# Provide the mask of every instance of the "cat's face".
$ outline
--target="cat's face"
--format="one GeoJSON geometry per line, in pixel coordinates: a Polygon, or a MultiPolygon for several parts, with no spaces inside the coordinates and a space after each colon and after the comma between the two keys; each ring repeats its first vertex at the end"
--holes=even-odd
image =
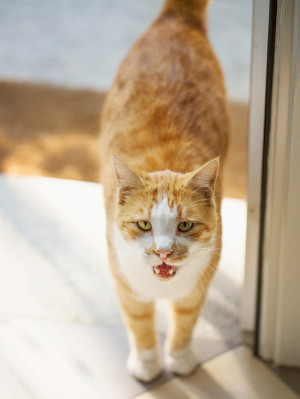
{"type": "Polygon", "coordinates": [[[126,166],[119,158],[114,157],[114,164],[118,185],[117,226],[123,238],[136,254],[136,259],[143,263],[140,267],[150,268],[153,278],[166,282],[179,277],[181,270],[195,263],[195,257],[201,260],[200,251],[213,250],[213,240],[217,223],[217,215],[213,191],[219,163],[218,159],[210,162],[195,172],[184,174],[167,171],[150,173],[138,172],[126,166]]]}

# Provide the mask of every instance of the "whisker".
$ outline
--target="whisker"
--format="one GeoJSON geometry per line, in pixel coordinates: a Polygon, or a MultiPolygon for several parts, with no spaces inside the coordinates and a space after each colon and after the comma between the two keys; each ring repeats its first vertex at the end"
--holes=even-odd
{"type": "Polygon", "coordinates": [[[216,247],[212,248],[208,247],[204,247],[200,249],[207,249],[216,250],[220,250],[223,248],[221,247],[216,247]]]}
{"type": "Polygon", "coordinates": [[[148,203],[146,203],[145,199],[144,199],[139,195],[135,193],[136,194],[132,194],[133,196],[141,200],[143,203],[147,211],[149,211],[149,208],[150,204],[148,203]]]}
{"type": "Polygon", "coordinates": [[[201,277],[202,277],[208,282],[207,278],[205,276],[201,271],[200,273],[201,277]]]}
{"type": "Polygon", "coordinates": [[[220,255],[221,253],[222,252],[213,249],[207,248],[201,248],[201,250],[208,251],[213,253],[217,255],[220,255]]]}
{"type": "Polygon", "coordinates": [[[186,201],[189,199],[192,194],[197,194],[199,190],[200,191],[201,191],[204,189],[201,187],[198,188],[193,190],[187,195],[185,197],[183,200],[186,201]]]}
{"type": "MultiPolygon", "coordinates": [[[[195,199],[191,202],[195,203],[199,202],[206,203],[210,203],[210,200],[208,199],[195,199]]],[[[187,198],[185,198],[183,202],[184,205],[187,201],[188,202],[189,197],[187,198]]]]}
{"type": "Polygon", "coordinates": [[[207,290],[205,290],[204,286],[200,278],[200,282],[203,290],[204,296],[204,306],[207,312],[208,318],[211,323],[212,323],[212,321],[208,307],[207,298],[207,290]]]}
{"type": "Polygon", "coordinates": [[[216,268],[214,268],[208,264],[205,266],[208,267],[215,272],[216,270],[216,268]]]}
{"type": "Polygon", "coordinates": [[[182,206],[184,206],[187,201],[188,201],[190,197],[193,193],[194,191],[198,191],[196,190],[195,190],[191,192],[183,198],[182,206]]]}
{"type": "Polygon", "coordinates": [[[210,202],[199,200],[195,200],[197,201],[194,201],[185,205],[185,203],[183,206],[185,210],[188,209],[194,205],[198,203],[205,204],[209,204],[210,202]]]}
{"type": "Polygon", "coordinates": [[[207,204],[208,204],[208,202],[199,200],[200,201],[194,201],[190,203],[184,204],[182,206],[182,210],[186,211],[196,204],[196,203],[207,204]]]}
{"type": "Polygon", "coordinates": [[[207,262],[210,264],[216,267],[217,268],[219,266],[214,263],[210,261],[211,262],[207,262]]]}

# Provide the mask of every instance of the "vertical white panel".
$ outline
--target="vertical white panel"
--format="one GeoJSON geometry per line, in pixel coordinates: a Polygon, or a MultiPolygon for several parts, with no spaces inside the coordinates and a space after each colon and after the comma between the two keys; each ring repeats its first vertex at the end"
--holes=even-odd
{"type": "Polygon", "coordinates": [[[269,0],[254,0],[253,6],[252,47],[251,81],[250,96],[249,135],[248,170],[248,193],[247,238],[246,243],[245,276],[241,321],[242,329],[252,331],[256,328],[255,327],[256,299],[257,284],[258,258],[260,218],[261,182],[264,127],[265,111],[265,96],[266,80],[267,58],[268,36],[269,6],[269,0]]]}
{"type": "Polygon", "coordinates": [[[259,353],[265,358],[273,360],[278,364],[300,366],[300,263],[299,259],[300,239],[300,99],[300,31],[299,27],[300,9],[300,0],[280,0],[278,4],[278,14],[272,107],[272,121],[270,135],[270,142],[268,168],[268,180],[263,261],[263,274],[260,343],[259,353]]]}

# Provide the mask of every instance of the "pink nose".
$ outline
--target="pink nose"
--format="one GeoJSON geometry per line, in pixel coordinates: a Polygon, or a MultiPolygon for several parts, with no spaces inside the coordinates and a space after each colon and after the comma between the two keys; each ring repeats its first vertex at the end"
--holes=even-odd
{"type": "Polygon", "coordinates": [[[171,250],[155,250],[155,253],[164,261],[166,260],[169,255],[174,251],[171,250]]]}

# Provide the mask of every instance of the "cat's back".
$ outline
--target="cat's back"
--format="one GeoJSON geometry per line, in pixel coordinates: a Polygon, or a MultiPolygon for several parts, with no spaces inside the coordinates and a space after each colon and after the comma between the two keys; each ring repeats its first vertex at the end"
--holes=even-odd
{"type": "Polygon", "coordinates": [[[117,154],[131,165],[143,170],[150,171],[169,169],[174,171],[185,172],[192,170],[208,160],[224,153],[227,145],[228,125],[227,104],[222,71],[207,38],[205,24],[205,15],[207,0],[168,0],[158,18],[149,29],[134,45],[123,62],[116,77],[107,99],[102,118],[101,128],[102,164],[107,175],[109,169],[110,159],[113,153],[117,154]]]}

